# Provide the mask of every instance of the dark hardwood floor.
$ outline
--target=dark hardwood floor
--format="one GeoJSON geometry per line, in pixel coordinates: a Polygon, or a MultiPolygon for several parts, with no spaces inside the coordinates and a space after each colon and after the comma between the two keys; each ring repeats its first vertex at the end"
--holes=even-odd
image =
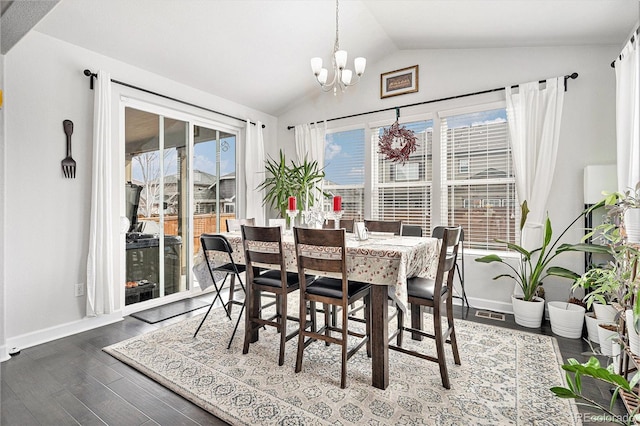
{"type": "MultiPolygon", "coordinates": [[[[204,312],[204,308],[152,325],[128,316],[121,322],[22,350],[20,354],[1,364],[0,376],[1,382],[0,425],[154,425],[222,425],[226,423],[153,381],[142,374],[102,352],[103,347],[204,312]]],[[[506,315],[506,321],[501,321],[477,317],[475,309],[471,308],[464,315],[468,320],[548,335],[552,335],[548,322],[539,329],[526,329],[515,324],[512,315],[506,315]]],[[[588,344],[582,340],[556,337],[564,359],[575,358],[582,362],[589,358],[582,353],[590,350],[588,344]]],[[[596,382],[585,386],[590,396],[607,406],[611,396],[610,389],[602,384],[596,382]]],[[[621,414],[627,413],[619,400],[615,406],[616,413],[621,414]]],[[[199,296],[209,301],[213,300],[213,295],[199,296]]],[[[461,309],[457,307],[456,320],[462,316],[461,309]]],[[[588,416],[591,411],[581,408],[582,415],[588,416]]]]}

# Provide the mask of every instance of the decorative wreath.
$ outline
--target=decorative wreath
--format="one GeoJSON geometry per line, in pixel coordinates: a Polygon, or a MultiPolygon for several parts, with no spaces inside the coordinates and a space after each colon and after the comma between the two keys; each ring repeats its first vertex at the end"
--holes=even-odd
{"type": "Polygon", "coordinates": [[[385,155],[387,160],[404,164],[409,158],[410,154],[416,151],[417,145],[417,138],[412,130],[406,129],[404,126],[400,127],[398,121],[397,121],[384,131],[383,134],[379,139],[379,153],[385,155]],[[399,148],[394,148],[394,145],[399,146],[399,148]]]}

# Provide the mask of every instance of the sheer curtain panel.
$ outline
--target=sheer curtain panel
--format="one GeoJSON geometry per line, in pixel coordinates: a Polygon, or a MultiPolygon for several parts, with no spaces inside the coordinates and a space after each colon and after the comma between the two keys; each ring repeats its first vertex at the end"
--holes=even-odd
{"type": "Polygon", "coordinates": [[[99,70],[94,98],[93,144],[91,201],[89,247],[87,266],[87,293],[86,304],[87,316],[96,316],[113,313],[114,309],[114,299],[113,288],[114,281],[113,260],[117,254],[114,249],[112,224],[114,219],[112,213],[113,208],[112,185],[112,165],[111,146],[112,142],[111,123],[111,83],[110,74],[99,70]]]}
{"type": "Polygon", "coordinates": [[[518,199],[523,203],[526,201],[530,211],[521,233],[521,246],[529,250],[539,247],[542,241],[544,223],[547,211],[547,203],[555,169],[564,97],[564,76],[546,80],[542,86],[538,81],[521,84],[516,94],[510,86],[506,87],[507,114],[512,147],[513,165],[518,199]]]}
{"type": "MultiPolygon", "coordinates": [[[[616,81],[616,121],[618,190],[622,192],[635,187],[640,180],[640,60],[637,47],[638,43],[636,36],[626,44],[615,63],[616,81]]],[[[635,241],[640,240],[640,210],[631,209],[625,218],[628,236],[635,241]]]]}
{"type": "Polygon", "coordinates": [[[265,179],[265,166],[264,143],[262,123],[258,121],[254,127],[247,119],[246,131],[245,160],[245,172],[246,188],[245,192],[246,206],[246,212],[245,217],[255,219],[257,225],[265,225],[265,210],[263,205],[264,189],[260,190],[256,189],[261,182],[265,179]]]}
{"type": "MultiPolygon", "coordinates": [[[[294,128],[295,136],[296,152],[298,163],[302,163],[306,157],[309,162],[316,161],[320,170],[324,168],[325,147],[326,127],[326,122],[322,123],[296,125],[294,128]]],[[[315,200],[321,199],[320,190],[316,190],[314,196],[315,200]]]]}

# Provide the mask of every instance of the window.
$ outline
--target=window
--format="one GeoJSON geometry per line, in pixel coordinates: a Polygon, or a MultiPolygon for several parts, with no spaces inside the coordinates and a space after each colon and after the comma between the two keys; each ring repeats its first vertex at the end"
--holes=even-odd
{"type": "Polygon", "coordinates": [[[421,226],[425,235],[430,235],[430,210],[432,171],[432,154],[433,120],[427,120],[402,124],[408,129],[413,131],[418,138],[416,151],[410,155],[409,159],[404,165],[387,160],[383,155],[378,152],[378,141],[386,128],[382,127],[374,129],[371,136],[372,158],[372,218],[380,220],[400,220],[406,224],[413,224],[421,226]]]}
{"type": "Polygon", "coordinates": [[[365,145],[364,129],[357,129],[353,130],[327,133],[325,140],[325,174],[324,191],[342,196],[343,218],[353,218],[361,222],[364,218],[364,175],[365,163],[364,159],[365,145]]]}
{"type": "Polygon", "coordinates": [[[494,242],[498,239],[515,243],[517,238],[518,204],[516,197],[508,126],[505,108],[496,109],[448,116],[441,119],[441,161],[442,187],[443,223],[462,226],[465,231],[465,247],[484,249],[504,249],[504,245],[494,242]]]}

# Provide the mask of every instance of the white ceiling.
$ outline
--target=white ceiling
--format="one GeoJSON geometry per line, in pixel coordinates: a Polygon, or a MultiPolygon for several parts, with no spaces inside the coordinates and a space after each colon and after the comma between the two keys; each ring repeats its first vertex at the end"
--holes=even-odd
{"type": "MultiPolygon", "coordinates": [[[[277,116],[306,94],[318,90],[309,65],[310,56],[322,56],[328,62],[332,50],[335,28],[335,2],[331,0],[61,0],[46,17],[36,25],[35,30],[270,114],[277,116]]],[[[365,56],[369,65],[399,50],[411,49],[583,45],[613,44],[622,47],[639,17],[638,0],[342,0],[340,4],[340,43],[350,55],[365,56]]],[[[126,75],[113,77],[126,81],[126,75]]]]}

